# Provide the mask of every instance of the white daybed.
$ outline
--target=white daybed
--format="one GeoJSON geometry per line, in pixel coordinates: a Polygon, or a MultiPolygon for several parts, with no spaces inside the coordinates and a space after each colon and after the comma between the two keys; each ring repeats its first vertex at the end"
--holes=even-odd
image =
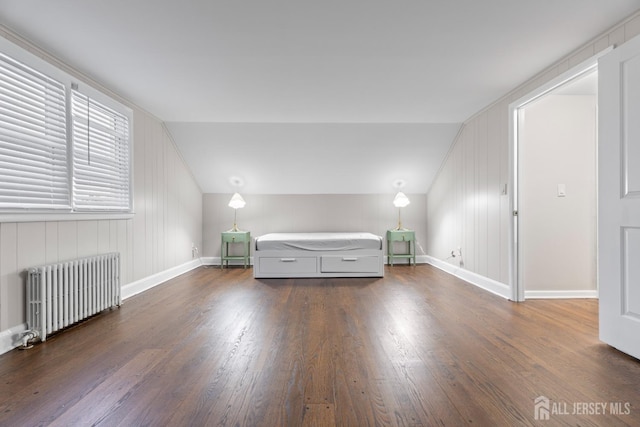
{"type": "Polygon", "coordinates": [[[254,257],[253,274],[255,278],[327,277],[383,277],[384,273],[383,256],[383,241],[382,237],[369,233],[271,233],[256,238],[254,244],[254,257]]]}

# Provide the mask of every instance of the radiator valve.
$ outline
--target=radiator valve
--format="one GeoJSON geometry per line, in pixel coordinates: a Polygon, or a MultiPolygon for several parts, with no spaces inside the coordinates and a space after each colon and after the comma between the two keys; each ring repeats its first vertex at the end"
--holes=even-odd
{"type": "Polygon", "coordinates": [[[22,338],[22,345],[18,348],[22,350],[33,348],[33,343],[32,341],[38,338],[39,338],[39,334],[37,331],[33,330],[28,330],[23,333],[22,338]]]}

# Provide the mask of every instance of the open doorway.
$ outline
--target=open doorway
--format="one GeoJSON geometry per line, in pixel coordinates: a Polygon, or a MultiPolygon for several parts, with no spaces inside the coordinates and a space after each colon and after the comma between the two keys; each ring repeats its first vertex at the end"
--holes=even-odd
{"type": "Polygon", "coordinates": [[[597,285],[596,199],[597,71],[593,70],[589,74],[578,77],[522,108],[519,115],[518,161],[519,221],[519,282],[524,289],[524,298],[596,297],[597,285]]]}
{"type": "Polygon", "coordinates": [[[513,224],[511,228],[511,287],[513,300],[522,301],[528,298],[558,298],[597,297],[597,243],[596,238],[597,214],[597,58],[593,58],[562,75],[545,86],[510,105],[513,224]]]}

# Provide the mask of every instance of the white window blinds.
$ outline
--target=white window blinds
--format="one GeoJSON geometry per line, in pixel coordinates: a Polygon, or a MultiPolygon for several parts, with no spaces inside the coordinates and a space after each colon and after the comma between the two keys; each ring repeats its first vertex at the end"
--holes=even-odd
{"type": "Polygon", "coordinates": [[[69,209],[69,202],[66,123],[65,94],[64,85],[5,55],[0,52],[0,209],[19,209],[69,209]]]}
{"type": "Polygon", "coordinates": [[[99,210],[128,211],[130,207],[130,162],[129,139],[129,121],[128,117],[73,89],[71,96],[72,112],[73,184],[73,210],[99,210]]]}

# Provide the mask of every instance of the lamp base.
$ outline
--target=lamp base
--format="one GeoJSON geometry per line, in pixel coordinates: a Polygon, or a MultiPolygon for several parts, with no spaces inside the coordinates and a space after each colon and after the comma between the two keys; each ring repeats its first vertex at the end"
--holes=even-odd
{"type": "Polygon", "coordinates": [[[398,226],[393,230],[396,231],[406,231],[409,229],[404,228],[402,225],[401,219],[400,218],[400,214],[399,217],[398,226]]]}
{"type": "Polygon", "coordinates": [[[228,232],[237,232],[242,231],[237,228],[237,208],[234,208],[234,223],[232,229],[228,230],[228,232]]]}

